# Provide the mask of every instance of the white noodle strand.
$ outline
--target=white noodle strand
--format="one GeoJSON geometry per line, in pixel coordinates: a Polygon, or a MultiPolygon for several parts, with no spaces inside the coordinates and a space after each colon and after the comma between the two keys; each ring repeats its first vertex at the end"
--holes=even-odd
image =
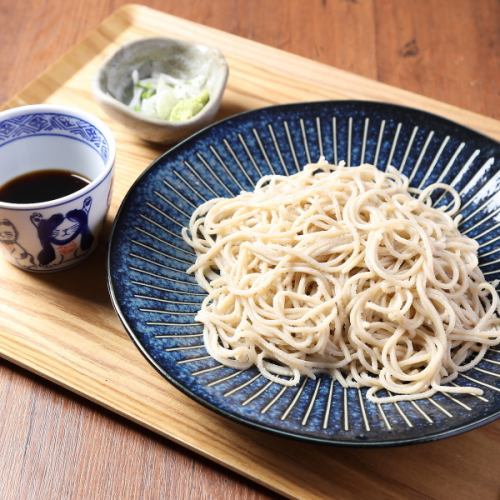
{"type": "Polygon", "coordinates": [[[443,184],[432,185],[420,192],[409,188],[408,180],[393,168],[384,173],[367,164],[357,167],[336,166],[320,161],[289,177],[272,175],[261,178],[253,192],[244,192],[231,199],[213,199],[199,206],[192,215],[188,228],[183,228],[183,237],[197,252],[197,261],[189,270],[208,293],[196,318],[204,324],[204,341],[209,354],[224,365],[239,369],[256,366],[266,379],[288,386],[298,385],[301,374],[314,378],[317,372],[327,372],[344,387],[368,387],[367,399],[381,403],[430,397],[437,392],[481,394],[481,389],[447,385],[461,373],[480,362],[488,347],[500,343],[499,297],[493,286],[487,283],[478,267],[477,242],[460,234],[458,229],[460,198],[453,188],[443,184]],[[453,202],[450,210],[432,208],[430,196],[436,188],[452,194],[453,202]],[[381,389],[392,392],[393,396],[376,396],[381,389]]]}

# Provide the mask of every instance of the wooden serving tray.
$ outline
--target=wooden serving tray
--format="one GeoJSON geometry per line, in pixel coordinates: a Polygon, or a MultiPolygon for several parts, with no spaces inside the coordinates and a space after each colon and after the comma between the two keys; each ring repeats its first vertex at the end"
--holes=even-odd
{"type": "MultiPolygon", "coordinates": [[[[63,386],[256,481],[288,496],[352,498],[371,493],[371,497],[431,496],[440,488],[437,482],[448,481],[447,490],[450,497],[494,498],[495,494],[494,476],[495,452],[489,441],[495,437],[495,425],[445,441],[406,448],[369,450],[337,448],[305,444],[252,430],[221,417],[189,399],[162,378],[145,360],[127,336],[112,308],[106,288],[105,271],[105,246],[102,242],[96,253],[82,265],[69,271],[43,276],[25,273],[0,260],[0,355],[11,361],[63,386]]],[[[443,115],[495,138],[500,138],[500,123],[492,119],[376,82],[260,44],[140,6],[131,5],[120,9],[108,18],[85,39],[4,106],[10,107],[43,102],[76,105],[99,116],[111,126],[117,140],[117,167],[113,199],[108,222],[112,220],[121,201],[134,180],[163,149],[147,145],[118,123],[110,120],[93,100],[90,90],[92,79],[101,63],[123,43],[142,37],[160,35],[199,41],[219,47],[224,51],[230,66],[230,76],[219,117],[271,104],[322,99],[372,99],[404,104],[443,115]]]]}

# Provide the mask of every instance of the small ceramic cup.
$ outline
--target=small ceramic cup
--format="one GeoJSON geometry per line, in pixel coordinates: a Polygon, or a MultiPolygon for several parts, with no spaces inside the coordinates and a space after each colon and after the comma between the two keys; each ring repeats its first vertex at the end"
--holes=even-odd
{"type": "Polygon", "coordinates": [[[51,169],[69,170],[88,179],[90,183],[78,191],[61,198],[39,203],[19,204],[0,201],[0,249],[10,263],[22,269],[35,272],[46,272],[59,270],[74,266],[90,254],[96,246],[99,232],[109,207],[115,156],[115,141],[108,127],[97,118],[85,112],[65,106],[45,105],[31,105],[0,112],[0,186],[21,175],[35,171],[51,169]]]}

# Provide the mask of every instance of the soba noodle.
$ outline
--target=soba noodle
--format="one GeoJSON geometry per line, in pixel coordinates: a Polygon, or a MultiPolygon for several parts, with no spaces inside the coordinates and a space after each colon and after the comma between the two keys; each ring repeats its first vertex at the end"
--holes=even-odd
{"type": "Polygon", "coordinates": [[[357,167],[334,166],[322,160],[289,177],[273,175],[261,178],[252,192],[244,192],[230,199],[213,199],[196,208],[182,237],[196,250],[197,261],[189,270],[208,293],[196,317],[204,326],[204,342],[210,355],[224,365],[240,369],[256,366],[267,379],[288,386],[297,385],[301,374],[313,378],[319,372],[327,372],[344,387],[368,387],[367,398],[375,402],[390,402],[428,397],[437,392],[481,394],[481,389],[448,384],[460,373],[476,365],[489,347],[500,342],[499,296],[493,286],[486,282],[478,266],[477,242],[460,234],[458,229],[460,198],[453,189],[441,184],[431,186],[420,192],[410,189],[406,178],[394,169],[384,173],[367,164],[357,167]],[[451,210],[432,208],[430,195],[434,189],[444,189],[454,197],[451,210]],[[385,396],[376,395],[381,388],[391,392],[385,396]]]}

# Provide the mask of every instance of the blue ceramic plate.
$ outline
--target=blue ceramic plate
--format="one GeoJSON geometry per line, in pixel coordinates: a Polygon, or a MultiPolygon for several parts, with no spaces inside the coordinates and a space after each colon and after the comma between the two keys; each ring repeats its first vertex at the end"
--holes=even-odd
{"type": "MultiPolygon", "coordinates": [[[[199,402],[224,415],[254,427],[305,440],[335,444],[372,446],[421,442],[453,435],[494,420],[500,414],[500,348],[490,349],[482,362],[456,380],[457,385],[480,387],[485,391],[482,397],[437,394],[431,398],[395,404],[374,404],[366,400],[366,390],[344,389],[326,375],[314,380],[304,378],[296,388],[284,388],[263,378],[256,369],[238,371],[222,366],[208,355],[203,344],[201,325],[194,319],[205,293],[185,271],[196,257],[179,235],[196,206],[211,198],[235,196],[242,190],[251,190],[262,174],[294,174],[307,162],[317,160],[322,154],[331,162],[347,161],[348,166],[368,162],[383,170],[390,163],[408,176],[413,186],[423,187],[438,180],[450,184],[460,193],[462,201],[461,231],[479,242],[480,266],[487,279],[493,281],[500,278],[500,199],[499,144],[473,131],[431,114],[393,105],[355,101],[338,101],[284,105],[244,113],[216,124],[196,134],[158,158],[133,186],[122,205],[115,223],[109,251],[109,287],[114,305],[129,334],[141,352],[166,379],[199,402]]],[[[436,206],[449,203],[449,198],[434,199],[436,206]]]]}

